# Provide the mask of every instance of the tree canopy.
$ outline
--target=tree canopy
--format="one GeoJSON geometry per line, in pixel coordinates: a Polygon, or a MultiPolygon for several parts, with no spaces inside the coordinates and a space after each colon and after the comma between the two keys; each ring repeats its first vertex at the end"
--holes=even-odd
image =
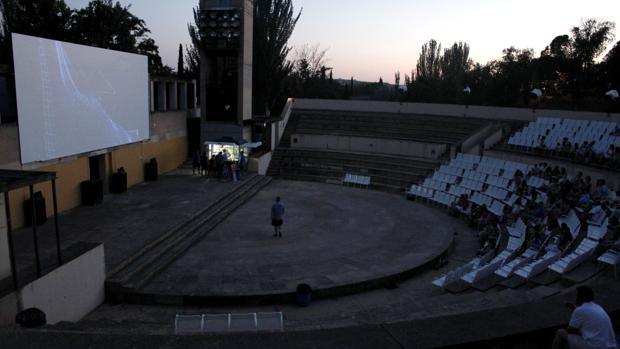
{"type": "Polygon", "coordinates": [[[569,33],[555,36],[537,58],[533,49],[510,47],[503,50],[501,58],[484,64],[474,63],[469,57],[469,46],[465,43],[456,43],[441,53],[441,44],[432,39],[422,46],[414,73],[410,76],[404,76],[407,87],[406,100],[420,102],[463,103],[465,96],[463,92],[465,86],[469,86],[472,92],[467,94],[468,102],[483,105],[512,106],[522,107],[531,105],[530,91],[534,88],[542,89],[545,95],[535,103],[542,107],[595,110],[601,108],[604,91],[610,88],[619,88],[619,51],[618,44],[606,55],[603,61],[597,61],[613,40],[615,24],[611,22],[588,19],[571,28],[569,33]]]}
{"type": "Polygon", "coordinates": [[[253,10],[254,16],[253,39],[254,43],[253,56],[253,109],[255,114],[269,114],[279,100],[284,99],[282,87],[285,79],[292,73],[294,64],[286,60],[291,49],[287,44],[301,15],[301,10],[296,14],[291,0],[255,0],[253,10]]]}
{"type": "Polygon", "coordinates": [[[36,1],[16,0],[1,0],[0,5],[2,24],[0,43],[2,47],[2,62],[10,62],[10,33],[13,32],[110,49],[147,55],[149,59],[149,71],[153,73],[163,73],[170,72],[170,68],[164,66],[159,55],[158,47],[153,39],[147,36],[150,32],[143,20],[131,13],[131,6],[123,6],[118,2],[110,0],[92,0],[82,9],[70,9],[63,0],[40,0],[36,1]]]}

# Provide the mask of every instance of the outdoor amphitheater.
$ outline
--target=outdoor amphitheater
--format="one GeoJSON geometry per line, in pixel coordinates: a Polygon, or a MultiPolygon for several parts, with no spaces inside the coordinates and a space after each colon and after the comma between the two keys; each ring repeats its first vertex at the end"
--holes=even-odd
{"type": "Polygon", "coordinates": [[[576,339],[597,348],[617,349],[620,330],[620,100],[617,89],[620,42],[608,50],[614,39],[615,22],[587,18],[574,28],[551,22],[575,10],[580,17],[614,12],[611,5],[565,6],[555,19],[546,16],[558,6],[539,2],[534,12],[526,5],[453,4],[436,9],[417,2],[304,2],[310,22],[305,40],[334,40],[338,55],[331,64],[321,46],[289,42],[302,12],[289,0],[203,0],[190,2],[138,1],[141,19],[127,1],[94,0],[89,2],[56,0],[35,2],[5,1],[0,2],[0,348],[532,348],[571,347],[576,339]],[[502,52],[482,65],[469,56],[470,46],[459,35],[472,36],[472,42],[506,46],[474,48],[473,52],[502,52]],[[431,38],[418,53],[407,45],[430,33],[460,40],[447,47],[431,38]],[[537,36],[557,34],[546,48],[521,26],[524,17],[537,36]],[[523,39],[532,40],[536,48],[514,48],[523,39]],[[477,24],[479,37],[464,29],[477,24]],[[167,65],[174,51],[176,69],[167,65]],[[395,84],[383,81],[390,70],[395,84]]]}
{"type": "MultiPolygon", "coordinates": [[[[249,346],[342,347],[548,347],[555,330],[567,322],[570,312],[563,304],[573,300],[575,287],[588,284],[596,290],[597,300],[614,318],[618,311],[617,248],[617,188],[620,183],[614,158],[605,159],[609,145],[620,146],[619,125],[604,115],[587,115],[571,112],[533,111],[482,107],[461,107],[373,102],[290,100],[282,117],[284,128],[264,175],[248,172],[238,182],[194,175],[189,163],[160,177],[158,181],[139,184],[121,196],[109,197],[99,206],[76,208],[62,215],[62,248],[101,243],[105,246],[105,302],[78,322],[60,322],[43,332],[17,331],[7,338],[17,342],[27,337],[41,343],[70,343],[81,346],[135,342],[180,345],[219,343],[227,347],[249,346]],[[529,212],[529,201],[548,209],[559,181],[573,181],[590,176],[589,200],[573,203],[556,219],[570,228],[571,243],[560,245],[551,230],[543,230],[545,243],[537,245],[529,230],[538,222],[544,227],[548,216],[529,212]],[[594,165],[568,156],[554,147],[576,131],[593,146],[601,161],[594,165]],[[269,209],[278,195],[286,208],[283,238],[273,238],[269,209]],[[485,207],[490,221],[476,221],[475,212],[485,207]],[[604,178],[608,190],[602,193],[594,182],[604,178]],[[488,225],[493,225],[493,238],[482,241],[488,225]],[[310,286],[310,295],[300,294],[299,284],[310,286]],[[459,207],[464,194],[469,198],[470,207],[459,207]],[[555,167],[567,169],[563,176],[548,170],[555,167]],[[551,134],[557,142],[544,142],[551,134]],[[82,229],[96,221],[95,229],[82,229]],[[514,214],[516,204],[523,208],[514,214]]],[[[42,261],[55,259],[54,226],[47,224],[38,229],[42,261]]],[[[15,234],[16,258],[33,273],[28,233],[15,234]]]]}

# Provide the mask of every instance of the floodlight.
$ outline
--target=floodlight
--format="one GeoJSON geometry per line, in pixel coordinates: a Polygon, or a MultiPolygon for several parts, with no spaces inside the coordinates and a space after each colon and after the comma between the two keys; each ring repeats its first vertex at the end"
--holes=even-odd
{"type": "Polygon", "coordinates": [[[535,88],[533,89],[529,92],[537,97],[541,97],[543,95],[543,91],[542,90],[538,88],[535,88]]]}
{"type": "Polygon", "coordinates": [[[466,86],[463,91],[464,93],[471,94],[471,88],[468,86],[466,86]]]}

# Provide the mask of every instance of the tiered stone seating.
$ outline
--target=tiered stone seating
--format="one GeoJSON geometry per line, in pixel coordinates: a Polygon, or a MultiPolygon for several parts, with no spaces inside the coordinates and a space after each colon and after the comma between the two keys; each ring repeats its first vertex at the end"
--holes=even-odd
{"type": "Polygon", "coordinates": [[[411,183],[418,182],[430,174],[439,165],[439,161],[429,159],[374,155],[359,153],[342,152],[295,148],[286,148],[280,147],[274,153],[268,175],[277,178],[283,179],[328,182],[341,182],[347,173],[354,175],[362,175],[371,178],[370,187],[379,190],[402,193],[411,183]]]}
{"type": "MultiPolygon", "coordinates": [[[[278,147],[273,154],[268,174],[274,178],[328,182],[342,182],[346,174],[370,177],[370,187],[375,189],[401,193],[413,183],[419,183],[439,165],[439,160],[410,157],[311,149],[296,147],[291,148],[291,136],[295,134],[314,134],[389,139],[455,145],[489,124],[489,120],[439,116],[340,111],[302,110],[293,110],[278,147]]],[[[450,173],[435,180],[451,183],[456,179],[456,173],[450,173]]],[[[441,200],[447,200],[451,197],[441,195],[441,200]]]]}
{"type": "Polygon", "coordinates": [[[432,143],[454,144],[466,138],[476,131],[489,124],[489,121],[481,119],[463,119],[451,117],[428,115],[418,115],[330,111],[314,111],[302,110],[294,112],[291,118],[295,124],[295,129],[284,135],[290,137],[290,133],[306,134],[339,135],[382,138],[387,139],[399,139],[432,143]]]}

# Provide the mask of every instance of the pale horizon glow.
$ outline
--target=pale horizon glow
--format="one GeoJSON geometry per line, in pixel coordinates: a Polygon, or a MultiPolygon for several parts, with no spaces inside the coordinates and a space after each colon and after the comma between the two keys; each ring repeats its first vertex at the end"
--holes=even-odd
{"type": "MultiPolygon", "coordinates": [[[[432,39],[437,40],[445,48],[461,40],[470,45],[470,58],[482,64],[501,57],[502,49],[514,46],[519,49],[532,48],[537,56],[557,35],[569,34],[572,27],[580,24],[582,19],[593,18],[616,23],[616,38],[609,48],[620,38],[620,0],[600,0],[587,2],[572,0],[534,0],[508,1],[472,0],[465,2],[450,0],[420,1],[398,0],[374,1],[346,0],[292,0],[296,11],[304,9],[289,44],[295,48],[305,44],[319,44],[321,48],[327,49],[328,65],[334,68],[334,77],[376,82],[381,76],[384,81],[393,83],[395,71],[401,71],[401,80],[414,69],[422,45],[432,39]]],[[[131,12],[144,20],[159,47],[164,63],[176,69],[179,43],[186,45],[190,42],[186,24],[193,21],[192,8],[198,5],[198,0],[121,0],[122,5],[132,4],[131,12]]],[[[88,0],[66,0],[71,8],[83,8],[88,0]]]]}

